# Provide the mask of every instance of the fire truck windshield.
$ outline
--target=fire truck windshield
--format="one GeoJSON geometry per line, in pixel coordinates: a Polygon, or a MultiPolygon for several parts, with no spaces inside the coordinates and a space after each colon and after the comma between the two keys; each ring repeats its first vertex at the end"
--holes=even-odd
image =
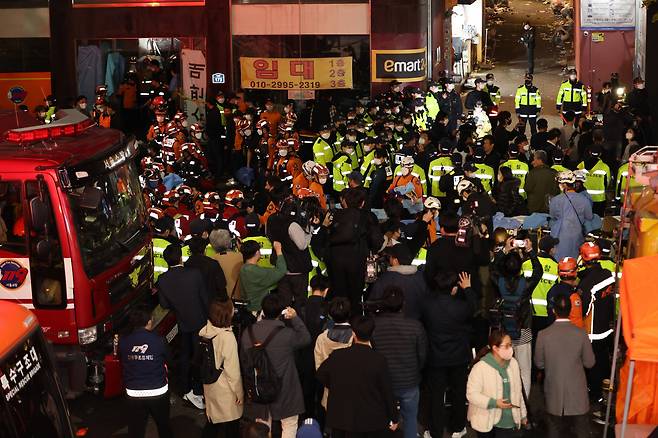
{"type": "Polygon", "coordinates": [[[29,338],[7,355],[0,358],[0,420],[0,437],[27,438],[47,437],[60,438],[73,436],[66,407],[55,378],[55,374],[41,330],[37,328],[29,338]]]}
{"type": "Polygon", "coordinates": [[[142,244],[146,235],[144,227],[146,213],[135,166],[132,162],[127,162],[108,173],[103,174],[91,179],[85,186],[73,189],[69,196],[84,267],[88,276],[92,277],[114,265],[130,251],[142,244]]]}

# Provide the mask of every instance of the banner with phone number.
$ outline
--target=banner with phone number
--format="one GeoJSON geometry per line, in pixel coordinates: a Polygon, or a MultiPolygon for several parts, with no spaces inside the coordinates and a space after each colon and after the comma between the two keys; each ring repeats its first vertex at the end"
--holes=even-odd
{"type": "Polygon", "coordinates": [[[333,89],[349,89],[353,88],[352,65],[352,57],[316,58],[266,58],[240,57],[241,81],[241,87],[248,89],[274,89],[287,90],[291,89],[304,90],[333,89]]]}

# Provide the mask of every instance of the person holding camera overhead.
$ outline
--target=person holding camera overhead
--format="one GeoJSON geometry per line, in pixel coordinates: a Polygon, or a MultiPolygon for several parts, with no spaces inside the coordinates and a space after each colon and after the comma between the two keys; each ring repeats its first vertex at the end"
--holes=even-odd
{"type": "Polygon", "coordinates": [[[516,235],[508,238],[503,249],[495,255],[492,276],[492,281],[497,288],[501,298],[500,307],[500,325],[510,335],[514,349],[514,354],[519,364],[525,393],[528,397],[531,385],[532,351],[532,333],[531,329],[532,319],[531,294],[543,276],[543,270],[526,230],[520,230],[516,235]],[[531,260],[532,272],[530,277],[526,278],[522,270],[523,262],[527,259],[531,260]]]}

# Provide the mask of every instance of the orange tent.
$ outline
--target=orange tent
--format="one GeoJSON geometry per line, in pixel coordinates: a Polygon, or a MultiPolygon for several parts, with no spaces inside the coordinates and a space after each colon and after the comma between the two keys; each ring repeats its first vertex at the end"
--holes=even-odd
{"type": "Polygon", "coordinates": [[[621,294],[620,299],[624,340],[628,347],[626,362],[620,371],[619,386],[617,394],[617,422],[622,423],[624,406],[631,361],[636,361],[632,379],[632,392],[628,420],[628,424],[658,424],[658,298],[656,294],[658,287],[658,256],[648,256],[625,260],[620,290],[621,294]]]}

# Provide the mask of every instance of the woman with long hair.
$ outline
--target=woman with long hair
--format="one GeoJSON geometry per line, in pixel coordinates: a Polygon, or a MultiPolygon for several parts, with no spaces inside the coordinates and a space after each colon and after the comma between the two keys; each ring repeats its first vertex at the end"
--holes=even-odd
{"type": "Polygon", "coordinates": [[[502,438],[515,437],[521,426],[527,424],[527,413],[522,391],[521,377],[518,363],[513,356],[512,338],[503,331],[495,330],[490,334],[488,344],[478,355],[479,360],[472,368],[468,378],[466,395],[469,402],[468,413],[468,419],[479,438],[488,437],[502,438]]]}
{"type": "Polygon", "coordinates": [[[528,214],[524,199],[519,192],[521,181],[513,175],[511,168],[506,166],[501,166],[498,171],[497,181],[498,181],[495,194],[495,198],[497,206],[497,210],[502,212],[505,216],[510,217],[524,214],[528,214]]]}
{"type": "Polygon", "coordinates": [[[209,319],[206,326],[200,330],[199,336],[212,340],[216,368],[221,370],[221,374],[215,382],[210,384],[204,384],[204,391],[207,422],[202,433],[202,438],[216,438],[219,434],[221,438],[239,437],[239,420],[242,416],[243,410],[243,389],[238,352],[237,342],[232,329],[232,319],[234,311],[233,304],[230,299],[217,298],[210,303],[209,310],[209,319]]]}

